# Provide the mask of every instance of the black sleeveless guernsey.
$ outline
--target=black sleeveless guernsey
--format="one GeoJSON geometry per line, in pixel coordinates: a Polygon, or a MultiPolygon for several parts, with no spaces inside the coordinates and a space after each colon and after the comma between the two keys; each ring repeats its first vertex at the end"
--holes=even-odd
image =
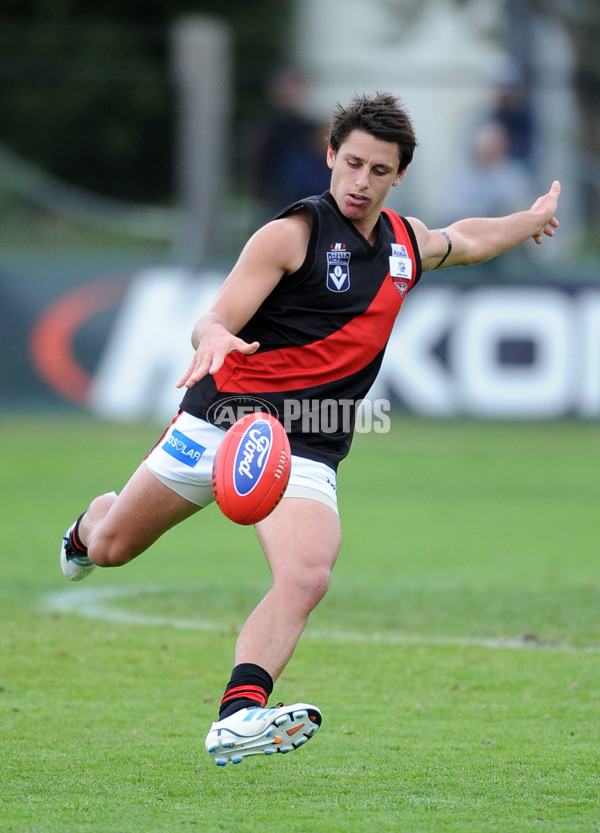
{"type": "Polygon", "coordinates": [[[355,424],[355,412],[376,378],[396,316],[407,293],[421,277],[421,261],[413,229],[405,219],[384,208],[377,225],[375,243],[372,247],[349,220],[342,215],[329,191],[319,197],[310,197],[287,208],[279,218],[305,207],[312,216],[312,228],[304,264],[294,273],[285,275],[238,335],[247,342],[260,341],[259,351],[249,357],[236,352],[227,355],[223,367],[213,376],[206,376],[187,391],[181,406],[184,411],[224,427],[229,427],[228,414],[235,419],[241,407],[261,405],[279,417],[288,432],[292,453],[325,463],[335,469],[349,451],[355,424]]]}

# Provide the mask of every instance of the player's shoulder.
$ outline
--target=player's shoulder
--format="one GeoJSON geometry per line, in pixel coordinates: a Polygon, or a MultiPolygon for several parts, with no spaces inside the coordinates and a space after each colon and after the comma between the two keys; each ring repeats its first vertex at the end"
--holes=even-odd
{"type": "Polygon", "coordinates": [[[415,217],[405,217],[406,221],[410,226],[414,233],[420,248],[422,243],[425,243],[430,233],[430,231],[423,221],[415,217]]]}
{"type": "Polygon", "coordinates": [[[438,265],[440,260],[446,252],[448,237],[439,229],[432,230],[427,227],[423,221],[413,217],[406,217],[413,230],[421,258],[423,272],[433,269],[438,265]]]}
{"type": "Polygon", "coordinates": [[[254,248],[278,253],[283,259],[286,265],[286,271],[294,271],[303,262],[309,243],[312,226],[312,219],[310,211],[301,207],[290,214],[270,221],[264,225],[253,235],[252,244],[254,248]]]}
{"type": "Polygon", "coordinates": [[[291,237],[309,235],[313,224],[313,214],[307,205],[300,204],[288,213],[271,221],[270,225],[275,226],[281,233],[291,237]]]}

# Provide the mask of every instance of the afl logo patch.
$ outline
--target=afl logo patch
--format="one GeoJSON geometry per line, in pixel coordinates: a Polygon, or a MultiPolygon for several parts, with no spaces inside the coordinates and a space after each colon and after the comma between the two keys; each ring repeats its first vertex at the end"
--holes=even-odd
{"type": "Polygon", "coordinates": [[[246,429],[239,443],[234,462],[233,473],[234,486],[237,493],[242,496],[250,494],[260,480],[265,468],[273,441],[272,427],[266,420],[258,420],[246,429]]]}
{"type": "MultiPolygon", "coordinates": [[[[348,290],[350,286],[350,276],[349,265],[351,253],[341,249],[334,248],[332,251],[327,252],[327,287],[330,291],[337,292],[344,292],[348,290]]],[[[336,247],[341,244],[335,244],[336,247]]]]}

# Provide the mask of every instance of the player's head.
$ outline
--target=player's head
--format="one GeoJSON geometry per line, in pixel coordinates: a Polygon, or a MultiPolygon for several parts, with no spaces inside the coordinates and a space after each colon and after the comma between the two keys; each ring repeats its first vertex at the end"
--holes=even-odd
{"type": "Polygon", "coordinates": [[[412,160],[417,141],[411,118],[399,99],[389,93],[377,93],[373,95],[356,95],[347,107],[338,104],[331,119],[329,145],[336,153],[342,144],[354,130],[359,130],[367,133],[379,140],[396,143],[398,147],[400,159],[399,171],[405,170],[412,160]]]}

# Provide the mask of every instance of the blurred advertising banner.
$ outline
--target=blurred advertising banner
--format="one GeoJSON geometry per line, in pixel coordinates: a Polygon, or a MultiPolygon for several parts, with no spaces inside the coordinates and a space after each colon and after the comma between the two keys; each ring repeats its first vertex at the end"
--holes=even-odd
{"type": "MultiPolygon", "coordinates": [[[[476,280],[463,285],[452,280],[466,270],[451,270],[439,277],[426,275],[407,298],[395,326],[372,398],[384,398],[418,416],[440,418],[464,416],[492,419],[551,419],[569,416],[592,418],[600,417],[600,287],[588,282],[536,283],[503,282],[467,270],[476,280]]],[[[2,274],[1,334],[3,363],[0,405],[23,408],[70,405],[110,419],[131,421],[149,419],[164,423],[176,412],[182,393],[174,386],[191,360],[190,336],[195,319],[207,310],[225,275],[220,273],[191,274],[179,268],[149,267],[130,274],[98,277],[82,282],[29,282],[2,274]]]]}

